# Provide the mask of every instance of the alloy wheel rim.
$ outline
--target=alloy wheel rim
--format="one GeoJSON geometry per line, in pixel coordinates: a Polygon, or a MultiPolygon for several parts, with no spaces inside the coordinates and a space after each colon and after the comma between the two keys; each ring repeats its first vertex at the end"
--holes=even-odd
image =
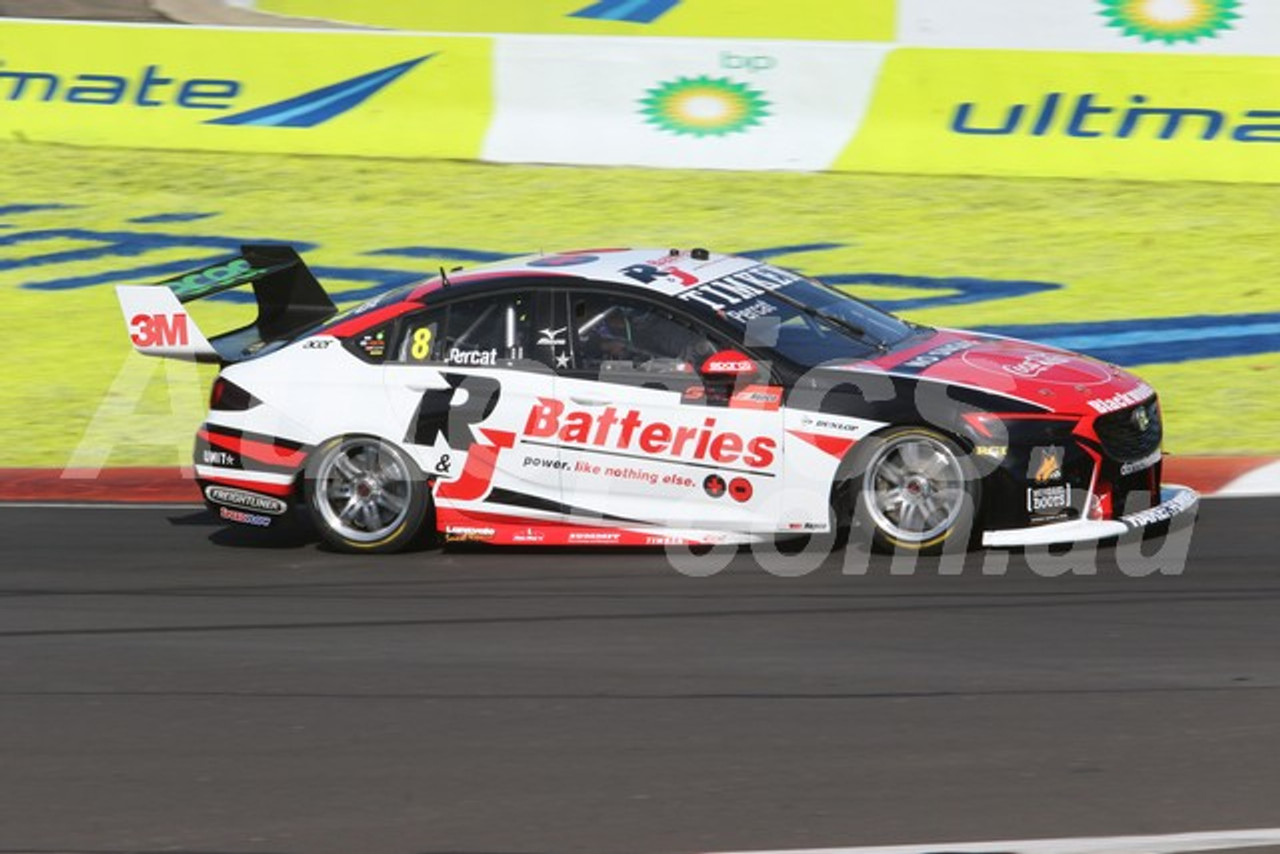
{"type": "Polygon", "coordinates": [[[384,539],[404,523],[410,511],[412,480],[407,465],[400,455],[384,443],[374,440],[353,439],[344,441],[325,456],[316,475],[317,508],[330,528],[345,538],[357,542],[372,542],[384,539]]]}
{"type": "Polygon", "coordinates": [[[925,543],[942,535],[954,525],[962,513],[966,494],[964,473],[956,456],[944,443],[931,437],[911,435],[892,439],[880,447],[868,465],[862,488],[864,505],[877,526],[892,539],[910,543],[925,543]]]}

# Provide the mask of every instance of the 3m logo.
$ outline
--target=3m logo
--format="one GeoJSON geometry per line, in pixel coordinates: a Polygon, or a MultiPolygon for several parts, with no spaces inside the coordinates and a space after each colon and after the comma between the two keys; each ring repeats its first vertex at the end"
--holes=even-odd
{"type": "Polygon", "coordinates": [[[151,315],[143,314],[135,315],[130,321],[131,340],[135,346],[142,348],[188,346],[189,342],[187,315],[181,313],[172,315],[156,314],[151,315]]]}

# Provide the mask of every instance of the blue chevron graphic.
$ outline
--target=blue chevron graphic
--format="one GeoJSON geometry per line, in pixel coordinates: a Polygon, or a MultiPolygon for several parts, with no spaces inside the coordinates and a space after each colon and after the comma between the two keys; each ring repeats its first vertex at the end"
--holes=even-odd
{"type": "Polygon", "coordinates": [[[601,0],[587,7],[571,13],[567,16],[603,20],[627,21],[634,23],[652,23],[678,5],[682,0],[601,0]]]}
{"type": "Polygon", "coordinates": [[[302,94],[292,98],[239,113],[209,120],[207,124],[309,128],[323,123],[350,110],[421,63],[437,55],[433,53],[302,94]]]}
{"type": "Polygon", "coordinates": [[[978,327],[976,330],[1036,341],[1082,352],[1123,365],[1166,364],[1222,357],[1272,353],[1280,351],[1280,312],[1236,315],[1206,315],[1128,320],[978,327]]]}

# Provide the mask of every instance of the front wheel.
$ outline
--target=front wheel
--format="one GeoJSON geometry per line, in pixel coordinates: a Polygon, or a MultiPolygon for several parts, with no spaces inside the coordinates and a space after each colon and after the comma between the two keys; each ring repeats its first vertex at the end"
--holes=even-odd
{"type": "Polygon", "coordinates": [[[317,449],[308,468],[307,482],[309,507],[321,537],[334,548],[352,553],[382,553],[402,550],[414,541],[430,517],[430,497],[426,482],[415,464],[397,447],[376,437],[352,436],[331,440],[317,449]]]}
{"type": "Polygon", "coordinates": [[[852,492],[855,502],[854,519],[858,526],[870,535],[871,545],[881,551],[909,551],[924,554],[939,554],[948,543],[963,539],[963,547],[968,546],[981,488],[977,476],[956,443],[944,434],[921,426],[896,429],[868,439],[861,446],[855,468],[857,476],[852,492]]]}

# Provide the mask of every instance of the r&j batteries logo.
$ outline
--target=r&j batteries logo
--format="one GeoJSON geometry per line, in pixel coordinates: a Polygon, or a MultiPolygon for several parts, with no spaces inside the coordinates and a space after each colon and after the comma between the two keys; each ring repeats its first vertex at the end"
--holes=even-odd
{"type": "Polygon", "coordinates": [[[744,132],[757,125],[769,114],[767,109],[770,104],[759,91],[747,84],[738,83],[727,78],[701,75],[697,77],[682,77],[661,83],[647,91],[647,96],[640,101],[645,121],[664,131],[697,137],[720,136],[744,132]]]}
{"type": "Polygon", "coordinates": [[[1240,5],[1239,0],[1101,0],[1101,14],[1109,20],[1109,26],[1119,28],[1124,35],[1137,37],[1146,42],[1162,41],[1169,45],[1180,41],[1191,43],[1207,38],[1216,37],[1221,31],[1232,28],[1232,21],[1240,17],[1235,11],[1240,5]]]}

